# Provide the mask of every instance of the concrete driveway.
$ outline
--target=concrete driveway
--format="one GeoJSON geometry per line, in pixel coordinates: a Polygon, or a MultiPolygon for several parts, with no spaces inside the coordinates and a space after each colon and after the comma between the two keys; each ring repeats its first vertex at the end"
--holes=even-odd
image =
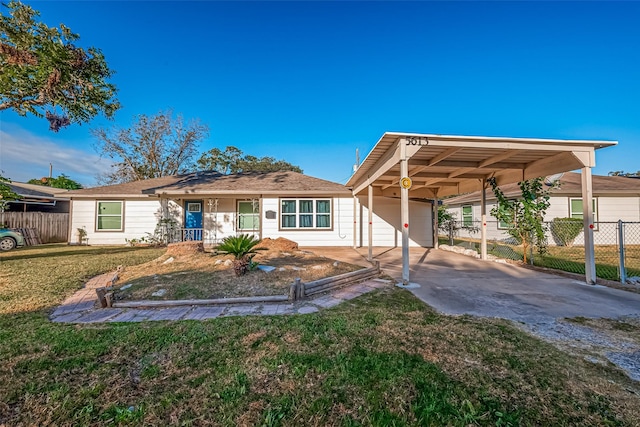
{"type": "MultiPolygon", "coordinates": [[[[577,280],[531,270],[513,265],[479,260],[459,254],[432,249],[412,248],[410,252],[410,280],[421,286],[409,290],[420,299],[442,313],[455,315],[466,314],[489,317],[499,317],[530,324],[550,321],[557,318],[572,317],[615,318],[628,315],[640,316],[640,294],[599,286],[588,285],[577,280]]],[[[385,273],[400,281],[402,265],[401,248],[374,248],[374,258],[381,262],[381,267],[385,273]]],[[[367,253],[367,248],[352,249],[346,248],[313,248],[324,255],[349,262],[361,263],[367,253]]]]}

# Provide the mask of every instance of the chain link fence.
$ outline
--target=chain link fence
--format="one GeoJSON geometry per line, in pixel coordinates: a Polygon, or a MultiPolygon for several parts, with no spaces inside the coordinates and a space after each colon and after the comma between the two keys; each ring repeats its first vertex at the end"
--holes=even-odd
{"type": "MultiPolygon", "coordinates": [[[[640,222],[619,222],[598,222],[594,224],[594,240],[596,276],[603,279],[640,284],[640,222]]],[[[542,248],[530,247],[526,261],[537,266],[581,274],[585,273],[585,255],[583,225],[582,220],[563,219],[545,222],[546,236],[546,246],[542,248]]],[[[441,226],[439,233],[439,244],[460,246],[480,252],[480,221],[453,221],[441,226]]],[[[487,221],[487,251],[490,256],[523,261],[523,244],[508,234],[506,228],[496,221],[487,221]]]]}

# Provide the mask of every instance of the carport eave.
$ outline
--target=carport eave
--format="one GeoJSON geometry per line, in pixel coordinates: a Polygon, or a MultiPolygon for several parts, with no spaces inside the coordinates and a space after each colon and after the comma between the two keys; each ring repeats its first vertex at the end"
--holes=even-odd
{"type": "MultiPolygon", "coordinates": [[[[413,138],[418,147],[414,146],[409,158],[409,176],[430,174],[435,169],[450,179],[437,178],[437,182],[428,182],[427,187],[444,191],[441,196],[458,194],[452,191],[451,179],[456,178],[455,183],[466,178],[477,182],[471,186],[473,190],[483,178],[495,177],[503,184],[579,169],[585,166],[591,167],[595,165],[594,149],[616,145],[617,141],[585,140],[569,140],[501,137],[464,136],[406,133],[389,132],[384,134],[346,184],[354,189],[354,195],[361,193],[370,184],[387,188],[399,184],[400,145],[413,138]],[[465,156],[472,156],[476,161],[467,161],[465,156]],[[462,167],[463,163],[469,165],[466,169],[462,167]],[[388,179],[380,181],[383,176],[388,179]],[[450,187],[447,190],[440,187],[450,187]]],[[[470,185],[464,183],[465,192],[470,185]]]]}
{"type": "MultiPolygon", "coordinates": [[[[371,213],[374,185],[383,193],[392,193],[392,197],[401,196],[401,210],[403,265],[402,284],[409,284],[408,256],[404,254],[408,250],[407,237],[409,228],[408,199],[424,193],[426,199],[428,192],[435,200],[439,197],[484,189],[489,178],[495,178],[499,185],[503,185],[577,169],[581,169],[585,246],[586,255],[585,260],[586,283],[595,284],[595,263],[593,255],[593,215],[591,211],[592,189],[591,168],[595,166],[595,149],[616,145],[617,141],[600,141],[458,136],[402,133],[389,132],[384,134],[346,184],[353,189],[352,194],[357,196],[366,189],[371,213]],[[430,167],[434,169],[439,162],[439,177],[419,179],[418,173],[425,175],[430,167]],[[415,176],[417,185],[399,186],[401,178],[415,176]],[[511,163],[498,169],[495,164],[509,159],[511,163]],[[452,162],[457,160],[471,162],[466,164],[452,162]],[[514,167],[519,161],[523,164],[521,168],[514,167]],[[410,166],[415,160],[415,167],[410,166]]],[[[485,213],[483,209],[482,258],[486,258],[486,228],[485,213]]],[[[371,218],[369,218],[369,252],[371,255],[372,235],[371,218]]]]}

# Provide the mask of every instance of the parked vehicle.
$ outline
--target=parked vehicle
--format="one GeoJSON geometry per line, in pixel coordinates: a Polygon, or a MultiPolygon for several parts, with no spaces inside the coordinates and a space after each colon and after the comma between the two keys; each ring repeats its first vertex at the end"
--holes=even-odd
{"type": "Polygon", "coordinates": [[[24,246],[25,242],[24,238],[20,232],[14,231],[10,229],[4,228],[0,228],[0,250],[7,251],[15,248],[24,246]]]}

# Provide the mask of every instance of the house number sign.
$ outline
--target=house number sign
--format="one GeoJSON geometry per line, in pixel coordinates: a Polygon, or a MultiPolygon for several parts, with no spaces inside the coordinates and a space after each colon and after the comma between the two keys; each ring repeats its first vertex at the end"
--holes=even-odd
{"type": "Polygon", "coordinates": [[[406,137],[405,142],[406,140],[406,145],[421,146],[426,146],[429,144],[429,140],[425,137],[420,137],[408,136],[410,137],[406,137]]]}

